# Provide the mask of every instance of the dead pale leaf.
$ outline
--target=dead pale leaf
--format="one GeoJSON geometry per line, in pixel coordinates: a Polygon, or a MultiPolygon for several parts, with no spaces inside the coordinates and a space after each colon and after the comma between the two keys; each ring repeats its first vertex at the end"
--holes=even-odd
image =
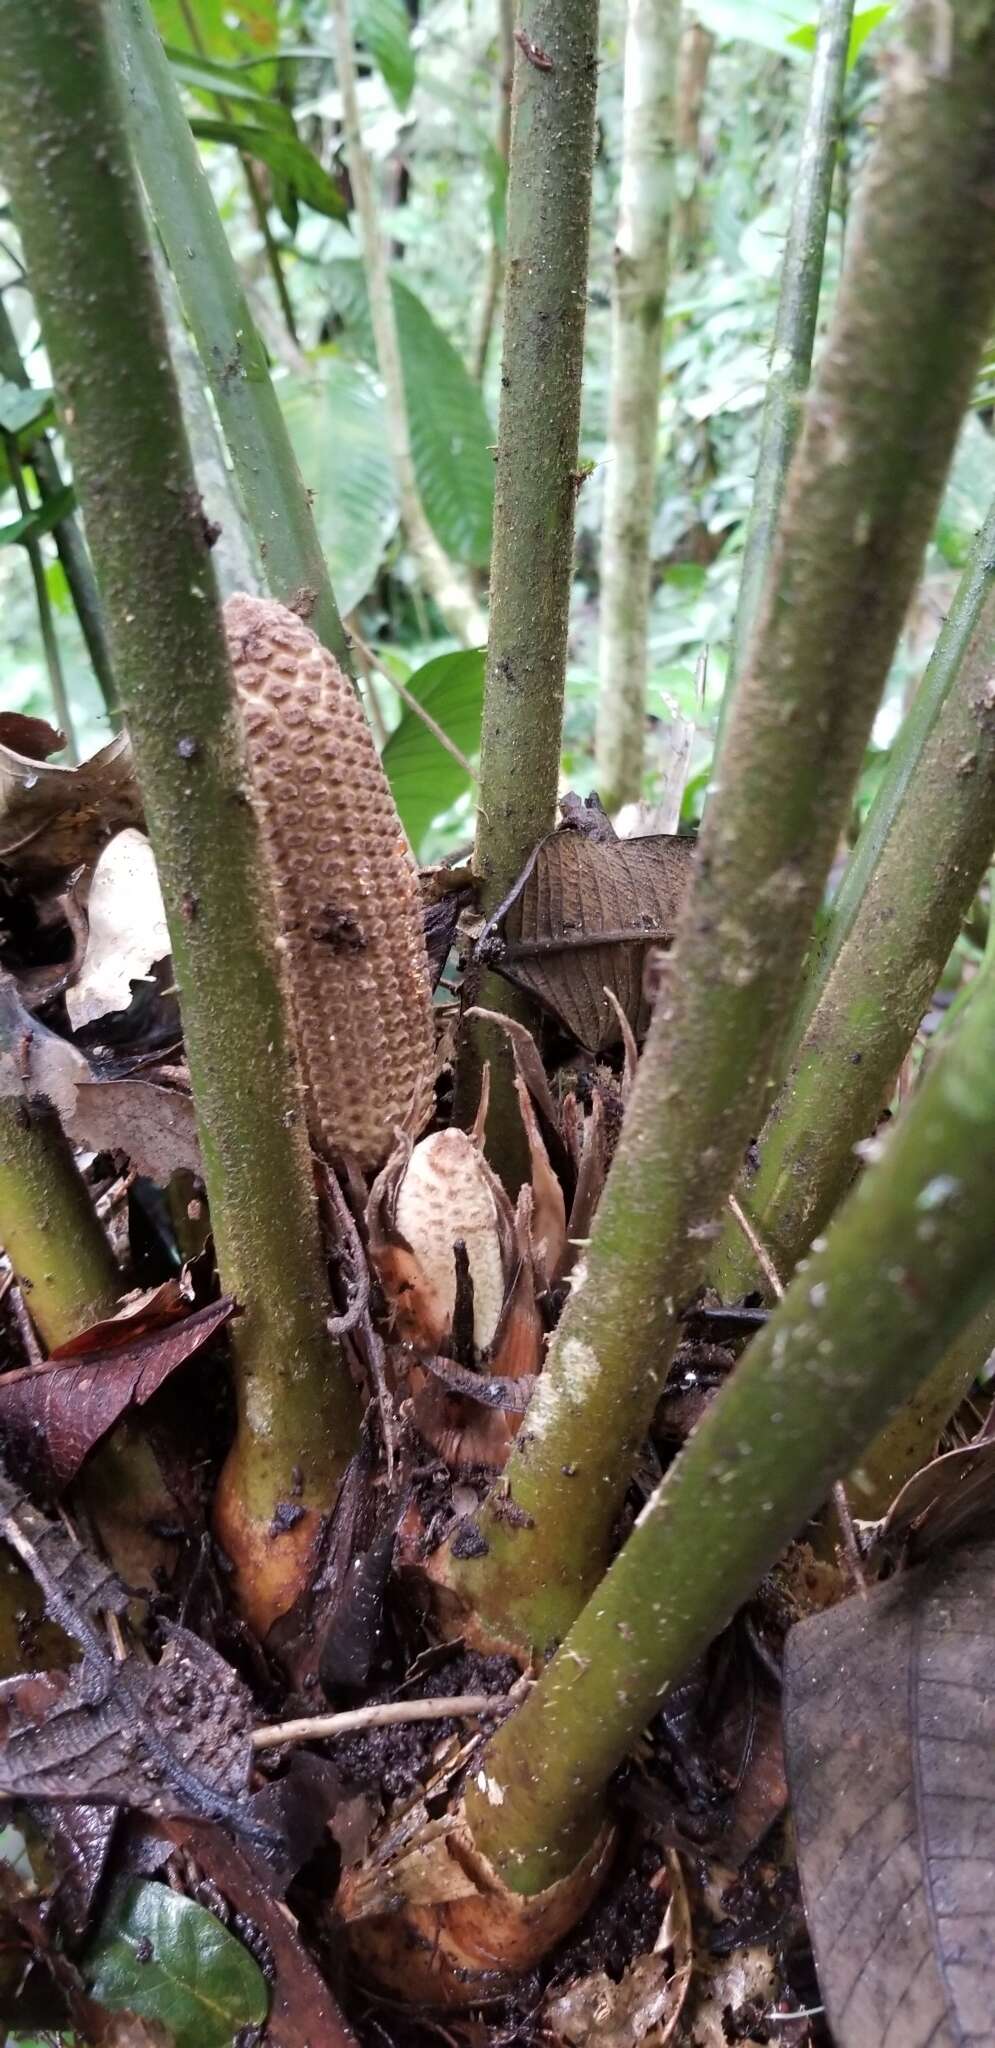
{"type": "Polygon", "coordinates": [[[179,1090],[136,1078],[95,1082],[87,1068],[87,1077],[77,1086],[69,1126],[75,1141],[97,1151],[123,1152],[140,1173],[164,1186],[174,1172],[184,1170],[200,1175],[202,1165],[193,1099],[179,1090]]]}
{"type": "Polygon", "coordinates": [[[670,944],[691,871],[695,842],[689,838],[658,836],[632,840],[599,839],[574,829],[560,829],[541,842],[523,882],[505,914],[500,935],[504,945],[488,957],[497,971],[550,1009],[581,1046],[592,1053],[621,1041],[620,1022],[604,990],[610,987],[634,1031],[644,1030],[648,1018],[643,985],[644,962],[650,948],[670,944]]]}
{"type": "Polygon", "coordinates": [[[978,2048],[995,2040],[990,1884],[995,1852],[995,1693],[992,1682],[995,1629],[995,1543],[957,1549],[796,1627],[788,1637],[785,1666],[786,1755],[808,1923],[830,2026],[837,2048],[951,2048],[969,2039],[978,2048]]]}
{"type": "Polygon", "coordinates": [[[141,823],[142,810],[128,737],[123,732],[80,767],[51,765],[0,744],[0,862],[23,887],[35,888],[81,864],[90,864],[114,829],[141,823]]]}
{"type": "Polygon", "coordinates": [[[627,2048],[665,2048],[680,2021],[690,1981],[693,1958],[691,1912],[680,1860],[673,1851],[667,1851],[664,1868],[670,1889],[660,1934],[652,1953],[637,1956],[617,1982],[601,1971],[578,1978],[546,2003],[543,2010],[543,2035],[566,2048],[627,2048]]]}
{"type": "Polygon", "coordinates": [[[224,1298],[198,1311],[103,1351],[92,1351],[66,1362],[51,1360],[38,1367],[11,1372],[0,1378],[0,1419],[7,1455],[15,1459],[23,1476],[30,1472],[35,1489],[60,1492],[68,1486],[93,1448],[131,1408],[145,1405],[175,1371],[198,1352],[235,1312],[233,1300],[224,1298]]]}
{"type": "Polygon", "coordinates": [[[113,1013],[126,1011],[132,999],[132,983],[148,980],[154,967],[169,956],[171,948],[154,854],[147,838],[133,827],[118,831],[100,853],[93,873],[88,900],[89,931],[81,969],[75,983],[66,993],[66,1008],[74,1032],[113,1013]]]}

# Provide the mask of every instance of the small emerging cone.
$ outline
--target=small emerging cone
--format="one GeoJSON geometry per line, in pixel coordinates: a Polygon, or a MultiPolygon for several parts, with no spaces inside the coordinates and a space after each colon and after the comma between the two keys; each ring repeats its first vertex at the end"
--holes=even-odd
{"type": "Polygon", "coordinates": [[[456,1360],[492,1379],[509,1380],[536,1373],[541,1361],[542,1335],[530,1241],[531,1203],[526,1194],[515,1212],[473,1137],[453,1127],[399,1149],[372,1187],[368,1212],[370,1251],[399,1338],[421,1360],[439,1361],[434,1376],[416,1362],[408,1373],[416,1427],[451,1468],[504,1465],[519,1418],[446,1387],[444,1360],[456,1360]]]}
{"type": "Polygon", "coordinates": [[[296,614],[273,600],[236,594],[224,606],[229,649],[244,722],[255,804],[264,836],[281,926],[313,1140],[328,1158],[353,1158],[366,1171],[380,1167],[401,1128],[415,1137],[429,1120],[434,1100],[435,1045],[428,962],[416,878],[394,801],[355,692],[335,660],[296,614]]]}

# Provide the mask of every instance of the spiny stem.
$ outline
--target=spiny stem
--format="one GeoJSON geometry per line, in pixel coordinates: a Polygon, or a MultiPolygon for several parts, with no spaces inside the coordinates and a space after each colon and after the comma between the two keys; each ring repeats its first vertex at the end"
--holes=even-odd
{"type": "MultiPolygon", "coordinates": [[[[506,279],[489,632],[475,857],[485,916],[501,903],[535,845],[555,825],[573,552],[598,45],[598,0],[533,0],[524,42],[548,61],[539,67],[520,41],[516,49],[507,202],[506,279]]],[[[483,1062],[493,1067],[487,1153],[504,1179],[516,1185],[526,1164],[508,1049],[497,1027],[477,1022],[462,1048],[458,1081],[461,1120],[470,1122],[476,1110],[483,1062]]],[[[486,1008],[530,1019],[532,1013],[515,991],[488,975],[473,999],[486,1008]]]]}
{"type": "Polygon", "coordinates": [[[707,812],[695,868],[619,1145],[591,1238],[502,1483],[522,1513],[510,1522],[493,1502],[480,1519],[486,1553],[452,1566],[452,1577],[492,1630],[542,1651],[561,1637],[602,1568],[633,1461],[665,1379],[682,1307],[704,1278],[710,1247],[749,1140],[761,1126],[777,1047],[894,646],[920,564],[995,299],[995,219],[985,197],[995,173],[995,0],[952,6],[950,64],[934,64],[931,0],[912,0],[864,182],[834,316],[791,470],[774,567],[734,703],[720,786],[707,812]]]}
{"type": "MultiPolygon", "coordinates": [[[[760,1163],[744,1201],[780,1272],[788,1275],[826,1221],[858,1168],[855,1148],[874,1128],[995,848],[995,697],[991,682],[995,649],[995,504],[975,542],[975,549],[850,864],[825,945],[811,978],[818,991],[814,1007],[806,985],[796,1014],[808,1015],[803,1034],[780,1052],[785,1079],[759,1141],[760,1163]]],[[[727,1299],[753,1286],[756,1267],[741,1240],[727,1230],[716,1252],[711,1275],[727,1299]]]]}
{"type": "Polygon", "coordinates": [[[48,1350],[62,1344],[104,1315],[112,1314],[123,1285],[109,1245],[56,1113],[43,1105],[0,1095],[0,1241],[9,1258],[32,1320],[48,1350]]]}
{"type": "Polygon", "coordinates": [[[222,1284],[244,1308],[232,1335],[239,1413],[236,1452],[227,1487],[228,1523],[242,1517],[244,1604],[258,1618],[272,1614],[272,1579],[289,1550],[297,1563],[314,1518],[329,1507],[354,1441],[356,1402],[345,1365],[326,1337],[327,1290],[298,1067],[286,1011],[274,914],[249,783],[213,569],[186,439],[138,187],[130,157],[103,6],[88,0],[0,0],[0,25],[9,59],[0,78],[0,158],[27,255],[102,593],[166,907],[222,1284]],[[277,1504],[292,1497],[305,1511],[288,1542],[269,1535],[277,1504]]]}
{"type": "Polygon", "coordinates": [[[842,1211],[824,1247],[796,1280],[723,1387],[642,1512],[631,1535],[524,1705],[491,1737],[466,1798],[474,1841],[516,1891],[535,1893],[574,1867],[598,1830],[606,1781],[656,1708],[744,1600],[896,1405],[909,1396],[993,1292],[991,1245],[995,1221],[995,970],[989,967],[952,1039],[902,1118],[885,1153],[842,1211]]]}

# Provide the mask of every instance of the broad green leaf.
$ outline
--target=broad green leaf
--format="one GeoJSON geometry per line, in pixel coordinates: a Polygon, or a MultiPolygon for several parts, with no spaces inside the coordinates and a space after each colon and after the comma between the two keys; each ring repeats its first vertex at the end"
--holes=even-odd
{"type": "Polygon", "coordinates": [[[50,389],[26,387],[7,381],[0,381],[0,431],[18,436],[30,427],[38,433],[53,420],[53,395],[50,389]]]}
{"type": "Polygon", "coordinates": [[[254,84],[243,66],[235,61],[226,63],[212,59],[202,54],[167,45],[166,52],[178,80],[216,109],[219,98],[249,107],[248,118],[260,124],[295,133],[292,114],[282,102],[269,97],[254,84]]]}
{"type": "Polygon", "coordinates": [[[276,386],[304,480],[313,497],[316,525],[341,613],[349,614],[372,587],[397,518],[393,472],[387,449],[382,398],[373,372],[365,365],[332,350],[316,356],[311,374],[283,379],[276,386]]]}
{"type": "MultiPolygon", "coordinates": [[[[494,437],[481,394],[457,352],[417,295],[396,277],[392,281],[414,466],[423,507],[440,545],[454,559],[483,568],[489,562],[493,500],[493,462],[488,448],[494,437]]],[[[376,363],[364,273],[360,261],[344,257],[329,263],[324,274],[331,302],[367,360],[376,363]]]]}
{"type": "Polygon", "coordinates": [[[410,39],[408,11],[404,0],[354,0],[353,21],[356,39],[365,46],[373,58],[396,105],[402,111],[407,107],[415,81],[415,61],[410,39]]]}
{"type": "Polygon", "coordinates": [[[268,1991],[260,1968],[248,1952],[207,1910],[158,1882],[130,1883],[111,1905],[83,1961],[84,1974],[94,1999],[111,2010],[127,2010],[165,2025],[179,2048],[229,2048],[241,2029],[262,2024],[268,2010],[268,1991]]]}
{"type": "MultiPolygon", "coordinates": [[[[432,822],[470,786],[466,773],[412,709],[406,707],[401,721],[388,739],[382,758],[398,810],[416,855],[432,822]]],[[[429,661],[408,678],[405,686],[470,761],[479,750],[484,681],[485,654],[482,648],[444,654],[429,661]]]]}
{"type": "Polygon", "coordinates": [[[347,221],[348,210],[338,187],[296,133],[264,126],[256,122],[234,122],[195,117],[191,122],[192,131],[199,139],[227,144],[265,163],[276,175],[291,186],[299,199],[321,213],[341,221],[347,221]]]}
{"type": "MultiPolygon", "coordinates": [[[[851,70],[859,57],[869,34],[892,12],[893,0],[883,0],[883,4],[873,5],[856,11],[852,22],[847,57],[847,71],[851,70]]],[[[818,26],[817,22],[809,22],[792,33],[789,38],[790,42],[806,50],[814,50],[816,42],[818,26]]]]}
{"type": "Polygon", "coordinates": [[[265,58],[275,54],[278,41],[278,0],[192,0],[192,6],[184,0],[153,0],[153,11],[163,42],[185,50],[196,49],[214,59],[255,56],[265,58]],[[190,19],[195,22],[196,34],[191,36],[190,19]]]}
{"type": "Polygon", "coordinates": [[[25,543],[29,540],[40,539],[74,511],[76,504],[75,488],[68,484],[43,504],[17,519],[0,527],[0,546],[25,543]]]}

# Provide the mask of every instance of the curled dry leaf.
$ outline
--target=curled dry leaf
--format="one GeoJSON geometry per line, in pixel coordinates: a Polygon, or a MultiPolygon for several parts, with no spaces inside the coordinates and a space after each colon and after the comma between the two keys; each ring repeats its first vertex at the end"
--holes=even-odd
{"type": "Polygon", "coordinates": [[[544,2035],[565,2048],[666,2048],[681,2020],[693,1965],[691,1910],[681,1864],[676,1852],[668,1850],[660,1874],[669,1889],[658,1938],[651,1953],[637,1956],[617,1982],[601,1971],[577,1979],[546,2000],[542,2013],[544,2035]]]}
{"type": "Polygon", "coordinates": [[[74,1031],[128,1007],[132,999],[132,982],[147,980],[153,968],[170,955],[170,943],[153,850],[147,838],[133,827],[118,831],[100,853],[91,880],[88,903],[89,932],[79,977],[66,994],[67,1012],[74,1031]]]}
{"type": "Polygon", "coordinates": [[[909,1563],[919,1562],[932,1553],[968,1536],[991,1534],[995,1515],[995,1440],[985,1435],[974,1442],[931,1460],[902,1487],[883,1522],[876,1529],[875,1548],[896,1554],[904,1553],[909,1563]]]}
{"type": "Polygon", "coordinates": [[[992,1678],[995,1643],[995,1545],[990,1541],[957,1549],[794,1627],[787,1640],[785,1666],[786,1752],[805,1906],[827,2015],[837,2048],[880,2048],[884,2040],[942,2048],[993,2039],[989,1884],[995,1840],[995,1757],[992,1678]]]}
{"type": "Polygon", "coordinates": [[[78,866],[91,864],[110,835],[121,827],[141,824],[142,810],[128,737],[122,733],[79,767],[51,765],[0,743],[0,865],[24,888],[44,887],[78,866]]]}
{"type": "Polygon", "coordinates": [[[694,840],[663,835],[633,840],[601,839],[572,827],[562,827],[540,843],[514,892],[501,922],[497,941],[488,933],[480,949],[498,972],[538,1000],[586,1050],[594,1053],[620,1041],[619,1017],[605,990],[611,990],[634,1032],[644,1030],[649,1015],[644,995],[644,963],[651,948],[670,944],[691,873],[694,840]]]}
{"type": "Polygon", "coordinates": [[[428,1120],[434,1099],[435,1041],[427,955],[416,878],[389,786],[353,686],[301,618],[277,602],[238,594],[228,600],[224,611],[231,659],[243,715],[252,783],[280,917],[312,1134],[327,1157],[353,1156],[365,1170],[381,1167],[400,1127],[416,1137],[428,1120]]]}
{"type": "Polygon", "coordinates": [[[206,1344],[235,1312],[234,1302],[224,1298],[194,1313],[101,1351],[89,1351],[64,1363],[53,1359],[39,1367],[15,1371],[0,1377],[0,1425],[8,1455],[14,1458],[23,1476],[29,1473],[36,1490],[61,1492],[72,1480],[93,1448],[131,1408],[145,1405],[173,1373],[206,1344]]]}

